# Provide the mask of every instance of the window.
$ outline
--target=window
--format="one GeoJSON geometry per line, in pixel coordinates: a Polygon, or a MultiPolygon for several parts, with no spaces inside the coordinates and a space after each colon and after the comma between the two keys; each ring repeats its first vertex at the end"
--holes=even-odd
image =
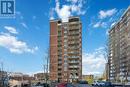
{"type": "Polygon", "coordinates": [[[65,60],[67,57],[68,56],[64,56],[65,60]]]}
{"type": "Polygon", "coordinates": [[[64,52],[67,52],[67,49],[64,49],[64,52]]]}
{"type": "Polygon", "coordinates": [[[128,34],[128,38],[130,38],[130,31],[128,34]]]}
{"type": "Polygon", "coordinates": [[[67,33],[67,30],[65,30],[64,33],[67,33]]]}
{"type": "Polygon", "coordinates": [[[67,38],[67,36],[64,36],[64,38],[67,38]]]}
{"type": "Polygon", "coordinates": [[[67,39],[65,39],[64,42],[65,44],[67,41],[67,39]]]}
{"type": "Polygon", "coordinates": [[[67,64],[67,60],[65,58],[64,63],[65,64],[67,64]]]}
{"type": "Polygon", "coordinates": [[[67,71],[67,64],[64,64],[64,71],[67,71]]]}

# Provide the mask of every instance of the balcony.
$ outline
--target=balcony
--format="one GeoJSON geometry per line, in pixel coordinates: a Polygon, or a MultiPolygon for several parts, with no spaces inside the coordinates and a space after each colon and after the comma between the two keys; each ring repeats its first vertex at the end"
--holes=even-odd
{"type": "Polygon", "coordinates": [[[70,56],[69,54],[68,59],[73,60],[79,59],[81,57],[79,55],[75,56],[77,55],[72,55],[70,56]]]}
{"type": "Polygon", "coordinates": [[[81,37],[79,36],[69,36],[69,40],[72,39],[79,39],[81,37]]]}
{"type": "Polygon", "coordinates": [[[69,66],[69,68],[74,69],[75,68],[79,68],[79,66],[75,66],[77,65],[73,66],[69,66]]]}
{"type": "Polygon", "coordinates": [[[70,41],[67,43],[71,45],[72,44],[79,44],[80,43],[79,39],[78,41],[70,41]]]}
{"type": "Polygon", "coordinates": [[[71,55],[76,54],[80,54],[80,51],[78,50],[72,50],[67,52],[69,53],[67,54],[71,55]]]}
{"type": "Polygon", "coordinates": [[[69,61],[70,64],[78,64],[80,62],[78,61],[69,61]]]}
{"type": "Polygon", "coordinates": [[[62,69],[62,66],[58,66],[58,69],[62,69]]]}

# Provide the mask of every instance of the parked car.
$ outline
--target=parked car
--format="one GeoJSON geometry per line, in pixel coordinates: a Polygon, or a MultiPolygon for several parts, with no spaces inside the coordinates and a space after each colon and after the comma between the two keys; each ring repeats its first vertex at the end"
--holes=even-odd
{"type": "Polygon", "coordinates": [[[30,84],[22,84],[21,87],[30,87],[30,84]]]}
{"type": "Polygon", "coordinates": [[[79,84],[88,84],[88,82],[86,81],[79,81],[79,84]]]}
{"type": "Polygon", "coordinates": [[[77,87],[75,86],[71,83],[61,83],[56,86],[57,87],[77,87]]]}
{"type": "Polygon", "coordinates": [[[91,85],[94,86],[103,86],[105,83],[105,81],[93,81],[95,82],[91,85]]]}
{"type": "Polygon", "coordinates": [[[33,87],[49,87],[49,84],[45,83],[38,83],[32,86],[33,87]]]}
{"type": "Polygon", "coordinates": [[[45,87],[49,87],[49,84],[45,83],[42,83],[42,86],[45,87]]]}
{"type": "Polygon", "coordinates": [[[98,84],[98,86],[104,86],[105,85],[105,81],[99,81],[98,84]]]}
{"type": "Polygon", "coordinates": [[[94,81],[92,84],[92,86],[98,86],[99,82],[100,81],[94,81]]]}
{"type": "Polygon", "coordinates": [[[57,85],[55,86],[57,87],[66,87],[66,83],[61,83],[57,85]]]}
{"type": "Polygon", "coordinates": [[[88,87],[88,82],[86,81],[79,81],[79,83],[74,86],[78,87],[88,87]]]}
{"type": "Polygon", "coordinates": [[[77,87],[75,86],[71,83],[66,83],[66,87],[77,87]]]}
{"type": "Polygon", "coordinates": [[[114,87],[114,85],[110,82],[106,82],[101,86],[106,87],[114,87]]]}

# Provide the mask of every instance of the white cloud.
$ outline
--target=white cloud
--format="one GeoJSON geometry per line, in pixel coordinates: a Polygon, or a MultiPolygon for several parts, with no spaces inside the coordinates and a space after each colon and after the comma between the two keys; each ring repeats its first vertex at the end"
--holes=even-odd
{"type": "Polygon", "coordinates": [[[76,13],[78,15],[83,15],[87,12],[85,10],[81,10],[82,6],[82,4],[76,5],[74,4],[70,6],[71,8],[72,15],[74,13],[76,13]]]}
{"type": "Polygon", "coordinates": [[[99,13],[99,18],[101,19],[112,16],[114,14],[117,12],[117,8],[116,10],[115,8],[110,10],[105,11],[101,10],[99,13]]]}
{"type": "Polygon", "coordinates": [[[77,3],[79,1],[77,0],[65,0],[68,2],[77,3]]]}
{"type": "Polygon", "coordinates": [[[106,28],[107,25],[106,22],[102,22],[100,21],[93,25],[94,28],[102,27],[100,28],[106,28]]]}
{"type": "Polygon", "coordinates": [[[59,5],[59,3],[57,1],[56,11],[58,15],[62,20],[63,21],[65,22],[69,20],[66,19],[69,19],[67,18],[71,16],[70,7],[71,6],[63,5],[63,6],[60,10],[59,5]]]}
{"type": "Polygon", "coordinates": [[[76,5],[74,4],[72,5],[71,6],[71,10],[72,12],[76,12],[81,9],[76,5]]]}
{"type": "Polygon", "coordinates": [[[100,26],[100,22],[98,22],[92,27],[96,28],[100,26]]]}
{"type": "Polygon", "coordinates": [[[49,13],[50,17],[50,20],[53,20],[54,18],[54,14],[55,8],[51,8],[49,13]]]}
{"type": "Polygon", "coordinates": [[[28,27],[23,21],[21,24],[24,28],[28,29],[28,27]]]}
{"type": "Polygon", "coordinates": [[[105,68],[105,63],[106,63],[103,53],[103,49],[105,48],[101,47],[100,48],[95,50],[94,52],[90,53],[83,53],[83,61],[82,59],[83,63],[83,73],[84,75],[89,74],[95,74],[93,75],[98,74],[102,74],[105,68]]]}
{"type": "Polygon", "coordinates": [[[20,54],[25,52],[34,53],[34,51],[38,50],[38,47],[30,48],[28,46],[26,42],[21,41],[17,39],[17,37],[9,35],[11,34],[5,33],[1,33],[0,36],[0,46],[5,48],[9,50],[9,51],[13,53],[17,53],[20,54]]]}
{"type": "Polygon", "coordinates": [[[51,15],[50,20],[54,20],[54,17],[52,16],[51,15]]]}
{"type": "Polygon", "coordinates": [[[75,15],[83,15],[87,12],[83,10],[82,10],[84,2],[82,1],[84,0],[66,0],[67,2],[71,2],[71,3],[60,6],[60,4],[59,0],[55,0],[56,4],[55,11],[58,17],[62,19],[63,23],[64,22],[68,21],[68,17],[75,15]]]}
{"type": "Polygon", "coordinates": [[[5,26],[3,27],[11,33],[14,34],[18,34],[18,33],[14,27],[9,26],[5,26]]]}

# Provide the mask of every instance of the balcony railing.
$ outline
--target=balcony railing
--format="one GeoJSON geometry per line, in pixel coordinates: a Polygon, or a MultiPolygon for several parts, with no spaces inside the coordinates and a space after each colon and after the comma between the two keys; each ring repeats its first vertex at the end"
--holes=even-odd
{"type": "Polygon", "coordinates": [[[69,66],[69,68],[79,68],[79,66],[69,66]]]}
{"type": "Polygon", "coordinates": [[[79,63],[79,61],[69,61],[69,63],[79,63]]]}

